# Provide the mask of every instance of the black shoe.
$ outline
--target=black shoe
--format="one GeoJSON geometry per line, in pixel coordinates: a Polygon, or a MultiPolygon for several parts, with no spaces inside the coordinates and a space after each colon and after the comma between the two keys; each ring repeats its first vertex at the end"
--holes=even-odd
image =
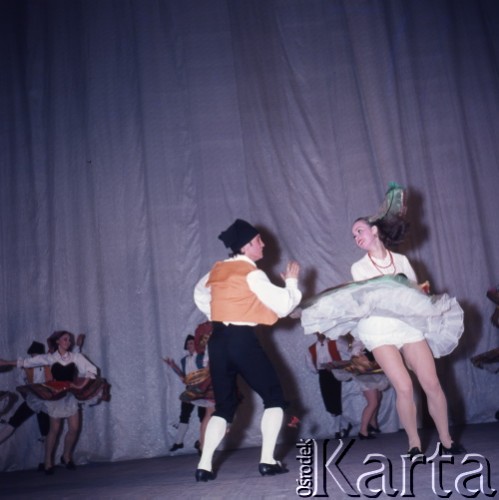
{"type": "Polygon", "coordinates": [[[52,467],[46,468],[44,469],[45,473],[45,475],[53,475],[55,472],[55,466],[50,466],[52,467]]]}
{"type": "Polygon", "coordinates": [[[409,457],[411,460],[415,457],[419,455],[424,455],[419,447],[412,447],[408,452],[409,457]]]}
{"type": "Polygon", "coordinates": [[[444,454],[449,455],[458,455],[465,454],[466,450],[463,446],[458,443],[452,442],[450,448],[443,447],[443,443],[441,446],[443,455],[444,454]]]}
{"type": "Polygon", "coordinates": [[[274,464],[259,463],[258,467],[259,471],[262,476],[270,475],[272,476],[277,474],[281,474],[289,472],[289,470],[283,465],[278,461],[274,464]]]}
{"type": "Polygon", "coordinates": [[[381,429],[380,431],[379,427],[374,427],[373,425],[369,424],[368,427],[368,433],[381,433],[381,429]]]}
{"type": "Polygon", "coordinates": [[[362,440],[371,440],[376,438],[373,434],[369,434],[365,435],[359,432],[358,435],[359,439],[362,440]]]}
{"type": "Polygon", "coordinates": [[[170,449],[169,451],[172,452],[174,452],[178,450],[178,449],[182,449],[184,447],[183,443],[177,444],[176,442],[170,449]]]}
{"type": "Polygon", "coordinates": [[[350,422],[347,427],[341,430],[335,434],[335,438],[338,439],[347,438],[349,435],[352,428],[352,424],[350,422]]]}
{"type": "Polygon", "coordinates": [[[201,441],[197,440],[196,441],[194,444],[194,448],[198,450],[200,449],[200,442],[201,441]]]}
{"type": "Polygon", "coordinates": [[[201,481],[206,482],[210,480],[214,480],[216,476],[214,472],[205,470],[203,469],[196,469],[195,476],[197,482],[201,481]]]}
{"type": "Polygon", "coordinates": [[[66,461],[62,455],[61,457],[61,464],[62,464],[69,470],[76,470],[76,466],[75,464],[72,460],[66,461]]]}

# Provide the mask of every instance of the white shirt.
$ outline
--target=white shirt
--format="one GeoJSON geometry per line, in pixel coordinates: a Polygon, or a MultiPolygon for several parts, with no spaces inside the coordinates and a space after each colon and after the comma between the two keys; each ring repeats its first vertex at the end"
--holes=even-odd
{"type": "Polygon", "coordinates": [[[405,274],[410,281],[417,282],[416,274],[409,261],[405,255],[400,254],[393,252],[388,252],[384,260],[373,258],[372,259],[378,268],[374,265],[367,253],[359,260],[351,266],[351,273],[354,281],[359,281],[368,279],[383,275],[397,274],[401,273],[405,274]],[[393,266],[390,265],[391,258],[390,254],[393,258],[393,266]]]}
{"type": "MultiPolygon", "coordinates": [[[[32,383],[43,383],[46,381],[45,376],[45,370],[43,366],[39,367],[35,367],[33,370],[33,378],[32,383]]],[[[22,384],[26,384],[31,383],[28,379],[26,373],[23,369],[19,378],[22,384]]]]}
{"type": "Polygon", "coordinates": [[[63,358],[58,351],[53,352],[55,353],[44,354],[22,359],[23,358],[18,359],[17,366],[20,368],[32,368],[42,366],[51,366],[56,363],[60,363],[61,365],[65,366],[71,363],[75,364],[78,370],[78,376],[85,378],[96,378],[97,372],[97,368],[85,357],[79,353],[67,352],[63,358]]]}
{"type": "Polygon", "coordinates": [[[187,375],[192,372],[198,370],[197,364],[196,363],[196,359],[197,355],[195,352],[193,355],[189,354],[185,356],[185,374],[187,375]]]}

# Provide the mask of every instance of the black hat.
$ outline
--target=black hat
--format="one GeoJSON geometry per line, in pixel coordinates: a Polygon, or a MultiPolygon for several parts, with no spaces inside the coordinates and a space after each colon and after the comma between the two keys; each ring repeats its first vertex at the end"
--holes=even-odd
{"type": "Polygon", "coordinates": [[[42,343],[35,341],[33,341],[27,351],[27,354],[31,355],[32,354],[44,354],[45,352],[45,347],[42,343]]]}
{"type": "Polygon", "coordinates": [[[193,335],[189,334],[186,338],[184,344],[184,350],[187,350],[187,345],[188,341],[193,340],[194,342],[195,338],[193,335]]]}
{"type": "Polygon", "coordinates": [[[245,245],[250,242],[253,238],[259,234],[259,231],[249,223],[241,219],[236,219],[235,222],[219,235],[218,238],[223,242],[226,247],[231,249],[234,253],[238,252],[245,245]]]}

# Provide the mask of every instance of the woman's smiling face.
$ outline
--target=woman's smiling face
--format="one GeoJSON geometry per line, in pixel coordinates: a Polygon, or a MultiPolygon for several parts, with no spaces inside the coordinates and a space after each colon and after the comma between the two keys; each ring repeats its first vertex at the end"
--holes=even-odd
{"type": "Polygon", "coordinates": [[[71,340],[70,335],[66,333],[61,336],[56,342],[58,346],[61,350],[66,351],[70,350],[71,344],[71,340]]]}
{"type": "Polygon", "coordinates": [[[377,228],[374,226],[370,226],[366,221],[362,220],[358,220],[353,224],[352,228],[352,232],[354,240],[358,247],[366,251],[367,251],[371,248],[373,244],[377,239],[377,228]]]}

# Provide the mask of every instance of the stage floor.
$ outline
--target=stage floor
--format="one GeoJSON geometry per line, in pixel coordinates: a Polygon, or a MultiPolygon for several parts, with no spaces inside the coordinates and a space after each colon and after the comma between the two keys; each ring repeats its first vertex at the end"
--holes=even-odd
{"type": "MultiPolygon", "coordinates": [[[[482,492],[474,498],[493,498],[495,490],[499,490],[499,422],[468,426],[454,430],[453,434],[467,447],[470,462],[462,464],[464,456],[455,457],[454,463],[441,463],[442,474],[440,482],[437,464],[418,464],[413,468],[412,482],[407,478],[404,491],[404,470],[401,455],[406,449],[406,438],[403,432],[379,435],[375,440],[363,441],[346,439],[337,455],[333,457],[339,444],[336,440],[318,441],[316,449],[310,442],[298,447],[294,443],[279,446],[276,457],[282,457],[289,469],[289,473],[271,477],[261,477],[258,472],[259,447],[217,452],[215,460],[216,480],[205,483],[195,483],[194,474],[198,459],[196,453],[122,462],[86,464],[70,471],[58,466],[55,475],[49,476],[37,471],[0,472],[0,499],[56,499],[156,499],[177,498],[198,500],[207,499],[288,499],[317,496],[336,499],[367,498],[385,481],[385,486],[378,498],[401,498],[410,496],[412,486],[413,498],[428,500],[442,498],[443,489],[451,491],[450,498],[469,497],[474,488],[480,488],[480,475],[482,479],[482,492]],[[370,490],[358,490],[363,480],[383,467],[384,472],[366,484],[370,490]],[[481,468],[482,472],[463,485],[462,479],[481,468]],[[373,457],[375,462],[364,464],[367,454],[381,454],[373,457]],[[315,449],[316,464],[310,467],[310,456],[315,449]],[[391,486],[399,491],[395,494],[389,490],[390,483],[389,470],[392,474],[391,486]],[[432,467],[436,473],[432,486],[432,467]],[[323,465],[329,461],[329,472],[323,465]],[[298,493],[300,475],[302,487],[298,493]]],[[[436,446],[435,430],[422,430],[422,436],[427,458],[434,454],[436,446]]],[[[410,467],[405,467],[405,477],[410,478],[410,467]]]]}

